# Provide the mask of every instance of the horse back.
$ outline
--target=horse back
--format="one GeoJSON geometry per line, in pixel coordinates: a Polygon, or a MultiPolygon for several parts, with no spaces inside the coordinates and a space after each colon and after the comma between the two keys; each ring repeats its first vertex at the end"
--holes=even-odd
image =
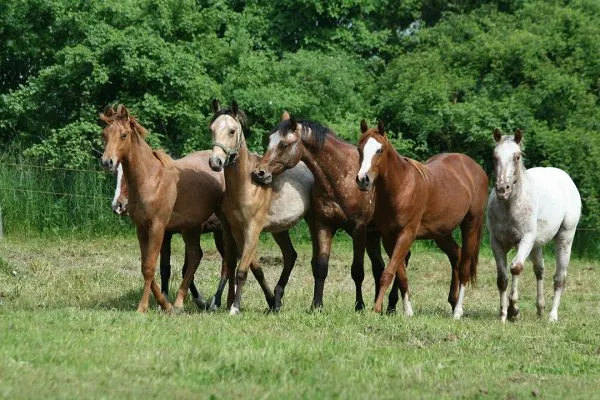
{"type": "Polygon", "coordinates": [[[472,159],[464,154],[454,153],[443,153],[430,158],[424,164],[427,170],[425,181],[427,190],[426,199],[426,204],[422,220],[422,231],[432,231],[432,236],[447,233],[460,224],[468,213],[475,217],[483,217],[485,205],[488,193],[488,179],[484,170],[472,159]]]}

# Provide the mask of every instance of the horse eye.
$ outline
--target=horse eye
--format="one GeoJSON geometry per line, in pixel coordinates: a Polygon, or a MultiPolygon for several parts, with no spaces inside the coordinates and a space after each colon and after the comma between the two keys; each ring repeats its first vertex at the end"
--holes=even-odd
{"type": "Polygon", "coordinates": [[[127,133],[122,133],[120,136],[121,139],[126,139],[127,135],[127,133]]]}
{"type": "Polygon", "coordinates": [[[235,133],[235,129],[230,129],[229,134],[232,135],[235,133]]]}
{"type": "Polygon", "coordinates": [[[384,151],[382,150],[384,149],[380,148],[376,150],[376,153],[380,154],[384,151]]]}
{"type": "Polygon", "coordinates": [[[516,161],[520,160],[520,154],[516,154],[518,155],[515,155],[515,159],[516,161]]]}

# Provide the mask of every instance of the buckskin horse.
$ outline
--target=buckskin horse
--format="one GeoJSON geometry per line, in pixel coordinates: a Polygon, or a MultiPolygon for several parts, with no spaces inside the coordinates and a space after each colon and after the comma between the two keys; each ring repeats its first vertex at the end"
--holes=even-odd
{"type": "MultiPolygon", "coordinates": [[[[337,137],[334,132],[319,123],[303,120],[297,121],[292,114],[284,112],[280,124],[270,132],[268,149],[253,172],[253,178],[260,183],[269,184],[273,181],[273,176],[278,176],[284,171],[294,167],[302,160],[314,174],[315,181],[311,194],[311,208],[313,248],[312,266],[314,279],[314,294],[312,307],[322,307],[324,283],[328,273],[328,266],[333,237],[338,229],[342,229],[353,238],[353,258],[351,266],[351,275],[356,287],[355,311],[362,310],[365,306],[362,293],[362,283],[364,279],[364,259],[365,247],[372,264],[372,269],[375,282],[375,296],[377,295],[381,274],[385,266],[381,254],[380,234],[371,222],[375,205],[373,192],[363,192],[358,189],[355,180],[358,169],[358,152],[355,146],[337,137]]],[[[397,279],[388,302],[388,311],[394,311],[398,300],[397,279]]]]}
{"type": "Polygon", "coordinates": [[[523,153],[521,147],[522,133],[519,129],[512,135],[502,135],[499,129],[495,129],[494,136],[496,145],[493,153],[494,173],[496,177],[495,187],[490,194],[488,203],[487,224],[493,252],[497,267],[497,282],[500,298],[500,320],[515,319],[519,312],[517,304],[518,296],[518,279],[527,256],[532,260],[537,282],[537,297],[536,304],[538,316],[543,316],[545,305],[543,290],[544,261],[541,247],[553,239],[555,244],[556,270],[554,277],[554,294],[552,308],[549,314],[549,321],[558,321],[558,309],[565,282],[572,244],[581,212],[581,199],[577,188],[567,173],[557,168],[537,168],[525,169],[523,162],[523,153]],[[507,262],[507,253],[513,246],[517,246],[517,252],[510,265],[512,280],[510,298],[507,294],[508,279],[507,262]]]}
{"type": "Polygon", "coordinates": [[[433,156],[423,164],[398,154],[385,134],[383,123],[379,121],[377,128],[370,129],[363,119],[360,125],[362,134],[359,140],[360,166],[356,179],[360,190],[374,190],[376,199],[374,220],[382,235],[384,247],[391,260],[382,274],[380,288],[374,310],[381,313],[384,294],[394,276],[398,277],[405,315],[410,316],[414,314],[410,301],[405,259],[414,239],[433,239],[448,257],[452,266],[452,276],[448,300],[452,307],[454,319],[460,319],[463,313],[464,292],[466,283],[475,281],[488,185],[487,175],[475,161],[463,154],[449,153],[433,156]],[[453,240],[452,231],[460,225],[462,248],[453,240]]]}
{"type": "Polygon", "coordinates": [[[235,276],[236,284],[235,300],[230,309],[231,314],[239,314],[241,307],[241,297],[247,275],[248,267],[252,269],[264,293],[270,309],[277,311],[280,307],[285,288],[296,259],[296,254],[290,240],[288,230],[309,213],[310,199],[310,192],[314,179],[306,165],[301,164],[280,175],[270,187],[252,181],[251,174],[259,159],[258,155],[250,153],[246,145],[243,128],[246,122],[245,115],[234,100],[230,109],[221,109],[219,102],[214,99],[211,105],[214,115],[210,124],[213,145],[210,166],[215,171],[224,170],[226,188],[219,215],[224,231],[232,234],[225,237],[226,261],[233,275],[233,266],[238,265],[235,276]],[[284,268],[275,290],[275,295],[271,292],[256,258],[256,249],[261,231],[272,232],[280,247],[289,249],[284,254],[284,268]]]}

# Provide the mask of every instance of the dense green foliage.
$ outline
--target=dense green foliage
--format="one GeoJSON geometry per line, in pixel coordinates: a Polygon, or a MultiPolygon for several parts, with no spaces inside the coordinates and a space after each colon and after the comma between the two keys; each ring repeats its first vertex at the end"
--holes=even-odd
{"type": "Polygon", "coordinates": [[[531,0],[412,0],[408,1],[308,0],[131,0],[111,2],[68,0],[4,0],[0,7],[0,151],[5,153],[20,149],[27,162],[57,167],[86,168],[96,162],[101,146],[97,116],[106,104],[125,103],[151,133],[149,141],[177,156],[208,146],[209,101],[215,97],[226,103],[235,98],[250,117],[250,147],[260,152],[266,134],[275,124],[283,109],[333,127],[339,135],[355,143],[360,119],[383,119],[400,152],[421,160],[443,151],[466,152],[490,171],[491,133],[495,126],[511,133],[517,126],[524,130],[528,166],[551,165],[563,168],[572,175],[585,201],[581,227],[600,228],[600,29],[600,4],[594,0],[557,1],[531,0]]]}

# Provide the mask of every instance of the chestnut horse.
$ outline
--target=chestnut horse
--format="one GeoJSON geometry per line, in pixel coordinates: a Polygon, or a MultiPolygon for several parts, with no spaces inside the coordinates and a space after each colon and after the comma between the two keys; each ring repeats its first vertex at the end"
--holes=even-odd
{"type": "Polygon", "coordinates": [[[224,188],[223,176],[207,168],[207,152],[197,152],[175,161],[163,152],[153,150],[145,141],[146,130],[127,111],[124,106],[120,105],[116,109],[108,107],[100,117],[107,125],[102,132],[104,141],[104,152],[102,156],[102,166],[114,172],[120,163],[123,168],[123,172],[127,180],[129,191],[128,211],[136,227],[141,254],[141,268],[144,279],[144,288],[137,312],[145,312],[148,308],[150,289],[163,310],[170,311],[173,307],[159,289],[154,279],[157,257],[162,244],[165,231],[180,231],[183,237],[187,259],[186,272],[178,292],[174,307],[181,310],[190,283],[201,259],[200,238],[203,223],[208,220],[222,199],[224,188]]]}
{"type": "MultiPolygon", "coordinates": [[[[310,192],[314,179],[309,169],[303,163],[281,175],[270,186],[260,185],[252,180],[251,173],[258,162],[260,156],[250,153],[246,145],[243,128],[247,119],[234,100],[230,109],[221,109],[218,101],[213,99],[212,108],[214,115],[210,124],[213,144],[210,166],[215,171],[224,170],[226,189],[223,199],[219,216],[225,232],[230,233],[225,239],[228,266],[237,265],[238,255],[240,260],[235,278],[236,282],[235,300],[230,310],[231,315],[240,312],[242,293],[247,275],[248,267],[252,269],[263,291],[271,309],[277,311],[281,305],[283,293],[296,259],[296,254],[290,240],[288,230],[309,212],[310,192]],[[282,248],[288,248],[288,255],[284,254],[284,268],[273,295],[256,258],[256,250],[261,230],[272,232],[275,239],[282,248]]],[[[230,278],[233,278],[233,268],[230,268],[230,278]]]]}
{"type": "MultiPolygon", "coordinates": [[[[196,287],[193,280],[190,283],[190,290],[194,303],[201,309],[206,309],[215,310],[220,307],[222,294],[227,280],[227,269],[224,257],[224,252],[222,234],[220,223],[216,215],[212,214],[210,218],[202,226],[202,233],[213,233],[215,245],[222,258],[221,278],[216,292],[208,304],[204,301],[203,297],[196,287]]],[[[160,260],[161,292],[168,297],[169,283],[171,272],[171,266],[170,262],[171,250],[171,243],[173,235],[179,232],[166,231],[164,235],[163,241],[160,252],[160,260]]],[[[113,212],[119,215],[128,215],[127,204],[128,206],[128,189],[126,181],[123,174],[123,169],[120,163],[117,170],[117,182],[112,202],[112,208],[113,212]]],[[[184,264],[182,270],[182,276],[184,276],[188,259],[184,257],[184,264]]]]}
{"type": "MultiPolygon", "coordinates": [[[[268,149],[253,172],[253,179],[264,184],[270,184],[274,178],[284,171],[294,167],[301,161],[305,163],[314,175],[315,182],[311,195],[311,208],[313,247],[312,265],[314,280],[314,294],[312,307],[322,307],[324,282],[327,276],[332,240],[338,229],[342,229],[353,238],[353,260],[351,266],[351,273],[356,289],[355,310],[362,310],[365,306],[362,294],[362,283],[364,279],[364,260],[365,246],[372,265],[372,269],[375,280],[375,297],[378,291],[380,278],[385,265],[381,255],[380,235],[373,225],[369,225],[372,219],[374,208],[374,192],[363,192],[358,189],[355,180],[358,169],[358,152],[355,146],[338,138],[329,128],[314,122],[302,120],[296,121],[293,115],[284,112],[281,123],[270,133],[268,149]]],[[[390,294],[388,311],[393,311],[398,301],[397,280],[395,280],[394,289],[390,294]]]]}
{"type": "Polygon", "coordinates": [[[405,266],[405,259],[414,239],[433,239],[448,257],[452,266],[452,276],[448,300],[452,307],[454,319],[460,319],[463,313],[464,290],[467,283],[475,281],[488,185],[487,175],[475,161],[463,154],[449,153],[433,156],[423,164],[398,154],[388,139],[380,120],[376,129],[369,129],[363,119],[360,126],[362,134],[359,141],[360,167],[356,180],[360,190],[374,190],[376,200],[374,220],[382,235],[384,247],[390,258],[389,263],[382,275],[380,291],[374,308],[376,312],[381,312],[384,294],[395,274],[399,279],[405,314],[409,316],[413,315],[405,266]],[[453,240],[452,231],[460,225],[462,248],[453,240]]]}

